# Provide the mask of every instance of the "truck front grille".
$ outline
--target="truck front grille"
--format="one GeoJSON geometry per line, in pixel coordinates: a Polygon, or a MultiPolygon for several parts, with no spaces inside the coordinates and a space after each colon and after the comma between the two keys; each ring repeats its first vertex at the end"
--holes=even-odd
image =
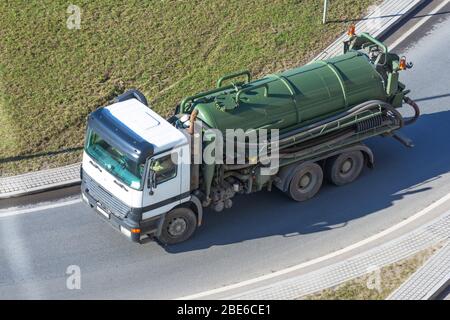
{"type": "Polygon", "coordinates": [[[83,171],[82,178],[83,176],[83,189],[91,195],[95,200],[99,202],[103,209],[122,219],[126,217],[131,210],[131,208],[115,197],[104,189],[99,185],[89,176],[83,171]]]}

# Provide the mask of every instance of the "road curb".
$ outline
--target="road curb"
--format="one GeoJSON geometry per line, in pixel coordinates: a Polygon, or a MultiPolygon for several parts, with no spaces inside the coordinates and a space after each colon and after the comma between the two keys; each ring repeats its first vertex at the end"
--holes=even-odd
{"type": "Polygon", "coordinates": [[[0,178],[0,199],[7,199],[51,190],[80,184],[80,173],[81,163],[76,163],[74,164],[57,168],[38,171],[10,177],[0,178]]]}
{"type": "MultiPolygon", "coordinates": [[[[355,25],[356,31],[357,33],[366,32],[377,38],[384,37],[402,21],[418,8],[422,5],[429,2],[429,0],[385,0],[373,11],[355,25]]],[[[328,47],[315,57],[312,61],[325,59],[333,57],[341,53],[342,51],[342,43],[348,39],[347,33],[337,39],[328,47]]]]}
{"type": "MultiPolygon", "coordinates": [[[[444,243],[447,250],[446,255],[435,258],[437,264],[449,273],[449,268],[441,258],[445,257],[447,260],[450,247],[449,239],[450,231],[450,211],[448,211],[425,225],[397,238],[354,256],[350,258],[316,270],[267,285],[248,290],[241,293],[231,295],[222,298],[228,300],[281,300],[298,299],[325,289],[337,286],[347,281],[375,272],[383,267],[407,258],[434,245],[444,243]]],[[[443,290],[447,281],[443,281],[437,274],[432,281],[422,281],[424,285],[434,284],[436,288],[425,292],[433,292],[429,297],[439,294],[438,288],[443,290]]],[[[423,268],[429,268],[427,263],[423,268]]]]}
{"type": "MultiPolygon", "coordinates": [[[[77,163],[63,167],[35,172],[9,177],[0,178],[0,199],[5,199],[27,195],[80,184],[81,182],[79,172],[81,163],[77,163]]],[[[357,32],[368,32],[377,37],[384,36],[411,13],[428,0],[385,0],[372,12],[356,24],[357,32]],[[375,23],[372,21],[379,21],[382,27],[375,23]]],[[[313,60],[329,58],[340,53],[342,49],[342,42],[348,37],[344,33],[313,60]]]]}
{"type": "Polygon", "coordinates": [[[395,21],[390,27],[385,30],[383,30],[379,33],[377,37],[383,39],[388,36],[390,32],[391,32],[404,20],[408,18],[411,14],[422,6],[428,4],[434,0],[419,0],[421,1],[416,1],[416,3],[409,8],[402,16],[399,20],[395,21]]]}

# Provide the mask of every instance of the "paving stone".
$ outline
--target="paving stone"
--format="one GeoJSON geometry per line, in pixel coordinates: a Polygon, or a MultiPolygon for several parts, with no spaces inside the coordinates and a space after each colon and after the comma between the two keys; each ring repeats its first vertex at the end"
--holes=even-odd
{"type": "Polygon", "coordinates": [[[80,182],[80,163],[70,165],[53,169],[44,170],[15,176],[0,178],[0,198],[7,198],[26,194],[45,190],[53,188],[66,186],[78,183],[80,182]]]}
{"type": "Polygon", "coordinates": [[[450,243],[447,243],[436,253],[404,283],[393,293],[387,298],[391,300],[427,300],[432,298],[440,289],[445,288],[450,280],[450,243]]]}

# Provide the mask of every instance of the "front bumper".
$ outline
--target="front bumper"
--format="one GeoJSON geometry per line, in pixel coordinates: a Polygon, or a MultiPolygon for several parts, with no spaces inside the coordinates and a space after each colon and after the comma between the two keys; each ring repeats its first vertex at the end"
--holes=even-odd
{"type": "MultiPolygon", "coordinates": [[[[91,209],[97,213],[100,218],[107,222],[115,229],[121,233],[121,228],[125,228],[127,230],[140,229],[138,224],[131,222],[126,219],[121,219],[117,217],[113,214],[108,212],[103,206],[92,197],[89,193],[82,190],[82,194],[83,202],[91,209]],[[107,215],[104,214],[107,213],[107,215]]],[[[127,236],[131,241],[136,242],[140,242],[141,239],[142,229],[140,233],[133,233],[132,234],[130,230],[130,236],[127,236]]]]}
{"type": "Polygon", "coordinates": [[[133,242],[141,243],[143,239],[150,237],[157,236],[159,232],[162,221],[162,216],[158,216],[147,220],[141,220],[142,213],[142,209],[136,208],[130,208],[130,212],[124,217],[122,217],[110,209],[111,207],[105,200],[101,201],[95,197],[95,194],[91,194],[85,179],[92,179],[86,176],[84,172],[81,187],[81,191],[83,202],[91,209],[96,212],[99,217],[110,225],[116,230],[120,232],[133,242]],[[136,232],[131,232],[132,230],[136,232]]]}

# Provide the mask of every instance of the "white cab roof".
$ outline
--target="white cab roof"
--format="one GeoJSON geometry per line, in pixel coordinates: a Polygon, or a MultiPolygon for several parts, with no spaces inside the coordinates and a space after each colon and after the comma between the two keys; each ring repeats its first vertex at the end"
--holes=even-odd
{"type": "Polygon", "coordinates": [[[113,104],[105,108],[110,111],[111,115],[121,122],[131,130],[154,146],[154,154],[164,151],[169,150],[175,147],[188,143],[187,137],[158,114],[140,102],[136,99],[132,99],[113,104]]]}

